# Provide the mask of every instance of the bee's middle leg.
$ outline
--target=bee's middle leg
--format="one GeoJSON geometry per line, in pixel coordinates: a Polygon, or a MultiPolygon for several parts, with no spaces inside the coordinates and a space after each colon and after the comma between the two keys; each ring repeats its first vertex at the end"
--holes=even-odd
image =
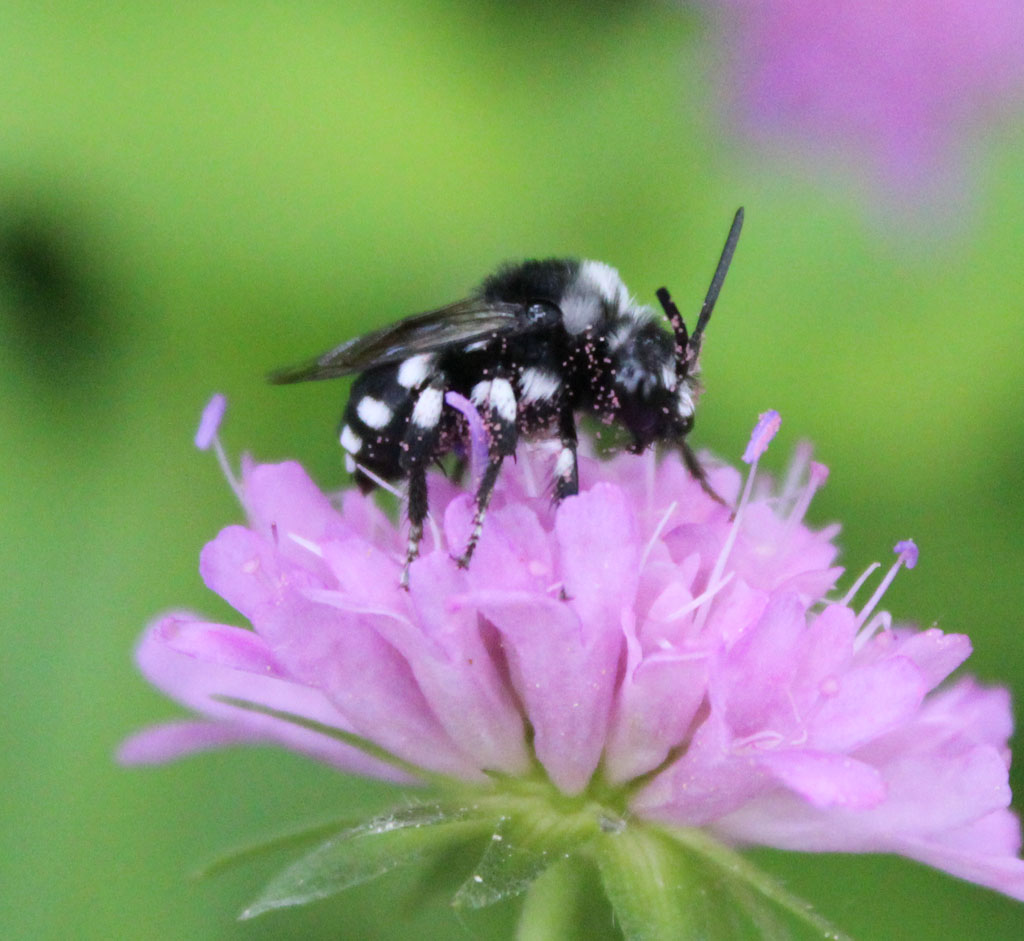
{"type": "Polygon", "coordinates": [[[517,402],[511,382],[500,376],[475,387],[473,396],[474,404],[483,411],[484,422],[488,435],[488,461],[476,491],[475,509],[471,531],[464,553],[455,560],[460,567],[467,569],[481,534],[487,510],[504,458],[514,454],[518,438],[517,419],[517,402]]]}

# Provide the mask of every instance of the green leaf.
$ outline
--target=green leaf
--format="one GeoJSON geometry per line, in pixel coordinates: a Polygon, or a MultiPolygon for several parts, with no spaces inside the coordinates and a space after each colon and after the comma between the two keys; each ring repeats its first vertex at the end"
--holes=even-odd
{"type": "Polygon", "coordinates": [[[400,866],[412,863],[428,855],[448,851],[455,845],[482,839],[493,829],[493,818],[482,817],[467,809],[433,804],[417,806],[380,817],[334,836],[288,867],[271,880],[259,897],[239,917],[247,919],[278,908],[306,904],[376,878],[400,866]]]}

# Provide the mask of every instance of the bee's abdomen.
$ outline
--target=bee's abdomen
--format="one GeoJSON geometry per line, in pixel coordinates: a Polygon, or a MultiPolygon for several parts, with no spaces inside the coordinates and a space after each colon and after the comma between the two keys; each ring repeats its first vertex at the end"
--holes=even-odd
{"type": "Polygon", "coordinates": [[[363,373],[354,381],[344,413],[340,436],[340,443],[345,452],[345,465],[364,491],[374,488],[373,480],[359,469],[363,468],[385,480],[394,481],[405,475],[401,465],[401,450],[405,432],[413,407],[413,394],[399,380],[403,363],[379,367],[363,373]]]}

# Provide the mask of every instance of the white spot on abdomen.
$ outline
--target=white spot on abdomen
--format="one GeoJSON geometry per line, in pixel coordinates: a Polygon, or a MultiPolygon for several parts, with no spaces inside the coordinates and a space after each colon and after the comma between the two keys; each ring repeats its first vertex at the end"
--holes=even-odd
{"type": "Polygon", "coordinates": [[[340,443],[343,449],[350,454],[354,455],[358,454],[362,446],[362,439],[346,424],[343,428],[340,435],[340,443]]]}
{"type": "Polygon", "coordinates": [[[381,430],[389,424],[393,416],[392,409],[385,403],[371,396],[364,396],[357,405],[357,414],[360,419],[368,427],[375,430],[381,430]]]}
{"type": "Polygon", "coordinates": [[[430,376],[434,361],[433,354],[418,354],[403,361],[398,369],[397,381],[403,388],[410,389],[416,388],[423,384],[430,376]]]}

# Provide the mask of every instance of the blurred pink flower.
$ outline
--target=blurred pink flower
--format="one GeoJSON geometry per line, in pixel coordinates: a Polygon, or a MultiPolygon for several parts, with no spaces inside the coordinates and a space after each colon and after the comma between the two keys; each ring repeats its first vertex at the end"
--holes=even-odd
{"type": "Polygon", "coordinates": [[[1024,104],[1024,5],[1018,0],[836,0],[827,4],[810,0],[711,0],[717,15],[724,62],[715,62],[716,81],[725,81],[736,118],[747,131],[774,137],[799,137],[868,166],[897,192],[906,186],[915,192],[936,183],[936,179],[957,175],[968,150],[967,136],[998,113],[1024,104]]]}
{"type": "Polygon", "coordinates": [[[628,815],[676,826],[702,828],[729,843],[769,845],[797,851],[897,852],[1022,899],[1024,870],[1008,784],[1010,713],[1006,691],[984,689],[968,679],[936,689],[971,652],[966,636],[896,628],[875,606],[899,567],[917,562],[913,543],[900,543],[897,562],[859,611],[851,604],[863,578],[841,600],[826,600],[842,570],[835,567],[837,526],[813,531],[802,518],[828,473],[801,448],[781,487],[756,474],[756,461],[778,426],[776,414],[763,415],[745,459],[753,463],[745,483],[735,468],[711,465],[710,483],[737,508],[734,514],[708,497],[675,456],[623,455],[609,462],[581,459],[582,493],[553,508],[548,490],[555,453],[545,446],[523,448],[501,477],[472,566],[464,572],[448,556],[463,547],[473,519],[470,493],[439,476],[431,481],[433,530],[412,567],[409,592],[398,587],[405,539],[372,500],[352,491],[330,499],[296,463],[244,464],[240,490],[249,523],[224,529],[200,554],[204,581],[253,625],[249,631],[178,612],[149,627],[138,649],[138,664],[151,683],[204,717],[145,730],[122,745],[123,761],[148,763],[231,743],[273,742],[358,774],[412,782],[417,768],[494,791],[503,777],[535,776],[538,762],[552,787],[567,795],[583,795],[595,782],[620,794],[628,815]],[[327,734],[331,728],[360,736],[388,754],[372,753],[327,734]]]}

